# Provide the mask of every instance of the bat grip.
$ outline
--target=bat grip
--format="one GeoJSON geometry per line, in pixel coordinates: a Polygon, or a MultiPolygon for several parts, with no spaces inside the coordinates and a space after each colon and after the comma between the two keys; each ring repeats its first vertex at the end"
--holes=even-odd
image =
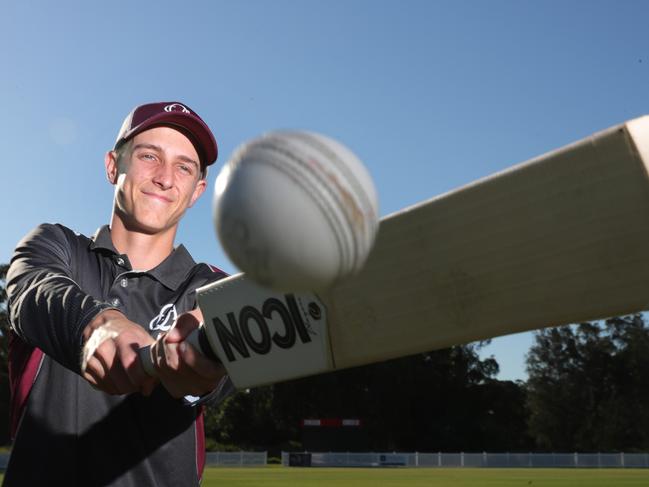
{"type": "MultiPolygon", "coordinates": [[[[197,350],[202,354],[214,361],[220,364],[220,361],[213,350],[210,344],[203,324],[201,322],[200,326],[192,331],[185,340],[188,342],[197,350]]],[[[152,377],[157,377],[158,375],[154,363],[151,346],[147,345],[138,350],[138,354],[142,365],[146,373],[152,377]]]]}
{"type": "Polygon", "coordinates": [[[152,354],[151,345],[146,345],[138,350],[139,358],[143,368],[148,375],[152,377],[157,377],[157,372],[154,366],[154,363],[151,354],[152,354]]]}

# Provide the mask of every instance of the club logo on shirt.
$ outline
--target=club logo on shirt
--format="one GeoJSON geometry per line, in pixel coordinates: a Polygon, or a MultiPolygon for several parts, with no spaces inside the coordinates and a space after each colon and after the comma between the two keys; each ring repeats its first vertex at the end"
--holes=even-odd
{"type": "Polygon", "coordinates": [[[177,319],[177,312],[174,304],[167,304],[161,308],[159,314],[150,321],[149,326],[150,331],[167,331],[172,328],[175,323],[177,319]]]}

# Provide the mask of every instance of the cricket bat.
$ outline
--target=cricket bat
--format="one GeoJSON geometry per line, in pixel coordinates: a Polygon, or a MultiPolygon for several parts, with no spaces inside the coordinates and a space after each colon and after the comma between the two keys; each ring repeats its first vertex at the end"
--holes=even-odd
{"type": "Polygon", "coordinates": [[[385,217],[381,221],[375,246],[361,273],[323,293],[280,293],[264,289],[240,274],[198,289],[198,301],[204,317],[200,346],[224,364],[235,386],[241,389],[377,362],[493,337],[535,329],[597,319],[644,310],[649,302],[649,115],[609,129],[466,186],[385,217]]]}

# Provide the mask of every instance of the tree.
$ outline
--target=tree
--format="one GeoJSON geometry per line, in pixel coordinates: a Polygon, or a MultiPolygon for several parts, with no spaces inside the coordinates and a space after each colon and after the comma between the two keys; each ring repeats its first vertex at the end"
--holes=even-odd
{"type": "Polygon", "coordinates": [[[649,447],[649,338],[649,331],[641,314],[614,318],[599,324],[589,323],[542,330],[536,333],[535,342],[527,357],[528,383],[528,404],[530,411],[530,431],[539,447],[556,451],[622,451],[645,450],[649,447]]]}
{"type": "Polygon", "coordinates": [[[529,450],[530,440],[526,433],[526,414],[523,384],[493,380],[498,370],[497,362],[492,358],[481,360],[478,354],[480,343],[426,353],[390,361],[292,381],[236,394],[220,407],[209,411],[207,433],[220,443],[274,450],[300,447],[301,434],[300,421],[307,418],[357,418],[362,419],[367,437],[367,448],[376,451],[480,451],[498,449],[510,451],[529,450]]]}
{"type": "Polygon", "coordinates": [[[8,344],[9,322],[7,307],[6,278],[7,271],[9,266],[5,264],[0,264],[0,445],[9,442],[9,410],[10,398],[9,387],[8,364],[8,344]]]}
{"type": "Polygon", "coordinates": [[[236,447],[236,449],[257,450],[265,449],[267,445],[281,445],[284,438],[281,433],[282,425],[277,423],[272,413],[272,408],[274,389],[270,387],[260,387],[247,391],[242,391],[233,395],[217,408],[209,408],[206,415],[206,436],[211,439],[212,446],[229,447],[236,447]]]}
{"type": "Polygon", "coordinates": [[[7,365],[7,346],[6,341],[9,328],[9,323],[7,307],[6,276],[9,266],[5,264],[0,264],[0,332],[1,336],[0,351],[0,364],[2,367],[2,373],[6,373],[7,365]]]}

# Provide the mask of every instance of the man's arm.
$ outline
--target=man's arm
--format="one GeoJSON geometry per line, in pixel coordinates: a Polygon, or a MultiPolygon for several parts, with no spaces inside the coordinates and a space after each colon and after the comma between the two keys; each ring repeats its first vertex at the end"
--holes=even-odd
{"type": "Polygon", "coordinates": [[[73,279],[72,264],[73,255],[64,229],[57,225],[45,224],[36,228],[19,243],[12,258],[7,276],[7,288],[10,318],[13,330],[26,342],[42,350],[55,360],[72,371],[80,373],[80,356],[83,329],[101,312],[111,308],[109,304],[101,301],[85,293],[73,279]]]}
{"type": "Polygon", "coordinates": [[[7,276],[7,287],[11,324],[14,331],[26,342],[38,348],[67,368],[82,375],[96,387],[112,394],[131,392],[141,390],[145,393],[149,393],[155,383],[144,373],[139,361],[132,359],[136,352],[131,352],[154,341],[142,328],[126,319],[122,313],[85,292],[74,280],[73,264],[74,250],[65,229],[57,225],[45,224],[36,228],[19,243],[14,253],[7,276]],[[84,366],[89,363],[89,370],[82,370],[82,349],[91,336],[95,335],[92,353],[88,353],[88,346],[84,350],[84,366]]]}

